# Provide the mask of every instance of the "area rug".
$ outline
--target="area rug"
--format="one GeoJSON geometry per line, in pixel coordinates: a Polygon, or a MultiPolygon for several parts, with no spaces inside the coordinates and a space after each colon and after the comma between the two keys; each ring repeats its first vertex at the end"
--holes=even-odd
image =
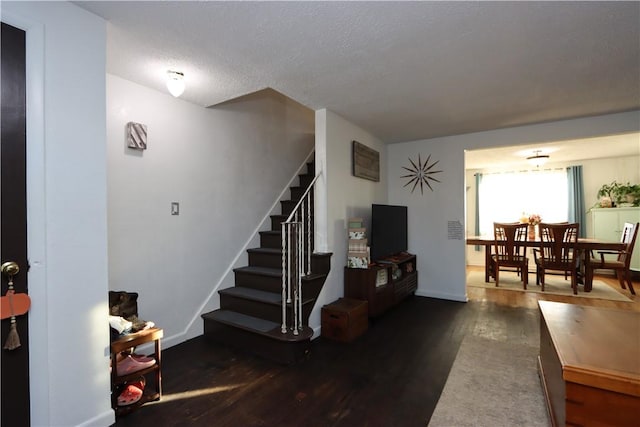
{"type": "Polygon", "coordinates": [[[537,372],[537,364],[538,347],[534,345],[494,340],[469,333],[463,340],[442,393],[428,425],[432,427],[462,427],[471,426],[484,427],[488,426],[505,427],[509,426],[546,427],[550,426],[542,388],[537,372]]]}
{"type": "MultiPolygon", "coordinates": [[[[570,283],[570,279],[565,280],[564,276],[554,275],[545,275],[545,289],[544,293],[569,296],[631,302],[632,300],[603,282],[594,279],[591,292],[586,292],[582,291],[582,286],[578,286],[578,295],[573,295],[570,283]]],[[[500,271],[500,283],[497,289],[517,291],[524,291],[522,283],[519,276],[514,272],[506,272],[500,271]]],[[[471,271],[467,273],[467,286],[479,287],[496,289],[493,278],[488,284],[484,279],[484,271],[471,271]]],[[[535,292],[542,293],[541,287],[536,285],[535,281],[536,279],[535,274],[530,273],[527,292],[535,292]]]]}

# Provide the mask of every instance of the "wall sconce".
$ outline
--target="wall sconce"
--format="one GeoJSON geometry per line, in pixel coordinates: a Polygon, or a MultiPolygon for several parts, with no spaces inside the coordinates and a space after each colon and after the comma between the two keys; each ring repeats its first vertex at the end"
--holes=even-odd
{"type": "Polygon", "coordinates": [[[183,93],[185,89],[184,74],[180,72],[168,70],[167,73],[167,80],[166,85],[169,92],[175,97],[179,97],[183,93]]]}
{"type": "Polygon", "coordinates": [[[527,161],[533,166],[538,167],[542,166],[547,163],[549,159],[549,155],[545,155],[541,154],[541,150],[534,150],[534,155],[529,157],[527,157],[527,161]]]}

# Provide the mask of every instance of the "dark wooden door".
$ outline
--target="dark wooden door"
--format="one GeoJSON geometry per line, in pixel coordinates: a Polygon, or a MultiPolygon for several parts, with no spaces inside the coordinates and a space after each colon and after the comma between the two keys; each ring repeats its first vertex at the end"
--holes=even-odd
{"type": "MultiPolygon", "coordinates": [[[[26,170],[26,86],[25,63],[25,32],[2,22],[1,27],[1,133],[0,156],[0,208],[1,236],[0,255],[2,263],[12,260],[19,265],[20,271],[14,278],[14,286],[16,293],[27,293],[27,269],[26,170]]],[[[17,328],[21,346],[13,350],[1,349],[1,426],[7,427],[30,426],[28,321],[28,314],[17,317],[17,328]]],[[[3,348],[10,329],[10,319],[2,320],[0,344],[3,348]]],[[[7,293],[7,278],[1,277],[2,296],[7,293]]]]}

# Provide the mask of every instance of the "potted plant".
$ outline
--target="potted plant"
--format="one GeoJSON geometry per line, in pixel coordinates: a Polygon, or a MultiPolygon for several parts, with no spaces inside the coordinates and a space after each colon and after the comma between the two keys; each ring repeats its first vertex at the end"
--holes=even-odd
{"type": "Polygon", "coordinates": [[[625,184],[619,186],[618,191],[618,204],[623,203],[627,203],[636,206],[640,206],[640,184],[631,184],[628,182],[625,184]]]}
{"type": "Polygon", "coordinates": [[[633,206],[637,206],[636,207],[640,206],[640,184],[635,184],[631,186],[631,192],[627,194],[627,196],[632,195],[634,199],[633,204],[633,206]]]}
{"type": "Polygon", "coordinates": [[[598,191],[597,196],[600,200],[600,207],[614,207],[617,199],[620,186],[621,185],[614,180],[609,184],[603,184],[598,191]]]}

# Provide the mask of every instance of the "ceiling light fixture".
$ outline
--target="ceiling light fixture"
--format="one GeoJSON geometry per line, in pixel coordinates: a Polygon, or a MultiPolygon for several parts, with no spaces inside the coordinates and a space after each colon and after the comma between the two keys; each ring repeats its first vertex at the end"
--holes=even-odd
{"type": "Polygon", "coordinates": [[[534,150],[534,154],[533,156],[527,157],[527,161],[532,165],[536,167],[538,167],[542,166],[547,163],[549,159],[549,155],[540,154],[542,150],[534,150]]]}
{"type": "Polygon", "coordinates": [[[182,72],[168,70],[167,73],[167,80],[166,85],[168,90],[174,97],[178,97],[184,92],[185,88],[184,75],[182,72]]]}

